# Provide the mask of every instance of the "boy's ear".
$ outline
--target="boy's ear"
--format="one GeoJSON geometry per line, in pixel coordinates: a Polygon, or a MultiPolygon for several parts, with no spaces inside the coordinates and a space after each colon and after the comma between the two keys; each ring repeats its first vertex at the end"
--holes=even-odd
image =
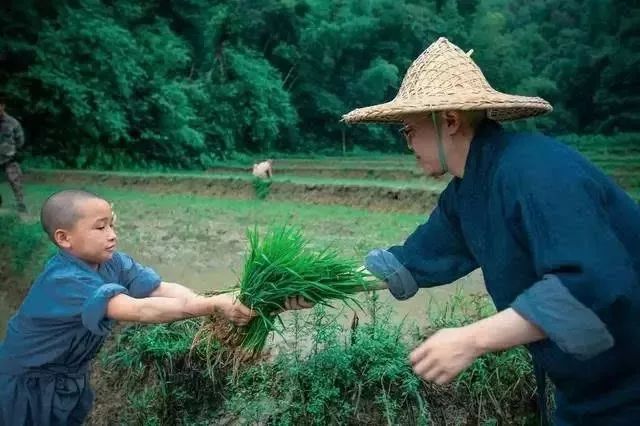
{"type": "Polygon", "coordinates": [[[62,248],[69,249],[71,246],[71,242],[69,238],[69,235],[67,231],[62,229],[57,229],[54,233],[54,240],[58,246],[62,248]]]}

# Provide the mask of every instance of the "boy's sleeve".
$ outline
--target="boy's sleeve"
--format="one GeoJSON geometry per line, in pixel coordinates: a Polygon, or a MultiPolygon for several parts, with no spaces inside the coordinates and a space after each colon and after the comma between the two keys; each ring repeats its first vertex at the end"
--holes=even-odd
{"type": "Polygon", "coordinates": [[[119,275],[119,282],[127,288],[129,296],[136,298],[142,298],[147,297],[160,285],[161,279],[159,275],[152,269],[138,263],[132,258],[126,254],[122,253],[117,253],[119,258],[119,264],[120,268],[119,275]]]}
{"type": "Polygon", "coordinates": [[[107,306],[111,298],[119,294],[128,294],[127,288],[117,283],[105,283],[99,277],[83,273],[76,274],[60,276],[53,281],[51,286],[47,286],[46,292],[38,296],[37,304],[31,308],[41,318],[59,319],[79,316],[83,326],[93,333],[99,335],[104,335],[110,331],[110,321],[106,317],[107,306]]]}
{"type": "Polygon", "coordinates": [[[121,285],[112,283],[102,285],[93,291],[85,301],[82,308],[82,312],[81,316],[83,325],[94,334],[101,335],[107,334],[110,330],[110,321],[106,316],[108,302],[115,296],[119,294],[128,294],[127,289],[121,285]]]}

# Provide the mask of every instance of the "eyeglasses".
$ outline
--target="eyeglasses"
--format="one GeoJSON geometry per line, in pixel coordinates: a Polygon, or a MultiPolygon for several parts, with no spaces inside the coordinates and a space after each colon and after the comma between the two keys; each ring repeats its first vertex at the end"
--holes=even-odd
{"type": "Polygon", "coordinates": [[[404,138],[406,142],[407,146],[410,151],[414,151],[411,143],[411,136],[414,130],[413,128],[407,125],[403,125],[398,131],[404,138]]]}

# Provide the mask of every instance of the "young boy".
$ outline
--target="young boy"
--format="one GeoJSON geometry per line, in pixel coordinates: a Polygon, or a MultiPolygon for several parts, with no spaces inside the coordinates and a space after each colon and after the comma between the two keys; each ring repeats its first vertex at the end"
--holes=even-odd
{"type": "MultiPolygon", "coordinates": [[[[52,195],[42,206],[41,219],[44,230],[60,250],[47,264],[44,270],[34,283],[18,311],[9,321],[6,339],[0,346],[0,425],[80,425],[91,411],[93,394],[89,386],[88,373],[89,366],[111,329],[114,320],[148,323],[164,323],[218,312],[237,325],[247,325],[255,313],[228,294],[206,297],[197,295],[181,285],[163,282],[152,269],[142,266],[125,254],[116,251],[116,234],[113,227],[113,213],[108,202],[91,193],[75,190],[65,190],[52,195]]],[[[300,309],[310,306],[301,300],[288,300],[286,309],[300,309]]]]}

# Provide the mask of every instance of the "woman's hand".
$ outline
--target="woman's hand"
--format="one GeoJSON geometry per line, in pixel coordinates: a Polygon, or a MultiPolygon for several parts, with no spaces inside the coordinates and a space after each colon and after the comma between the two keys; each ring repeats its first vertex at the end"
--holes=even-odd
{"type": "Polygon", "coordinates": [[[314,304],[305,300],[303,296],[295,296],[286,300],[284,304],[285,310],[297,310],[313,308],[314,304]]]}

